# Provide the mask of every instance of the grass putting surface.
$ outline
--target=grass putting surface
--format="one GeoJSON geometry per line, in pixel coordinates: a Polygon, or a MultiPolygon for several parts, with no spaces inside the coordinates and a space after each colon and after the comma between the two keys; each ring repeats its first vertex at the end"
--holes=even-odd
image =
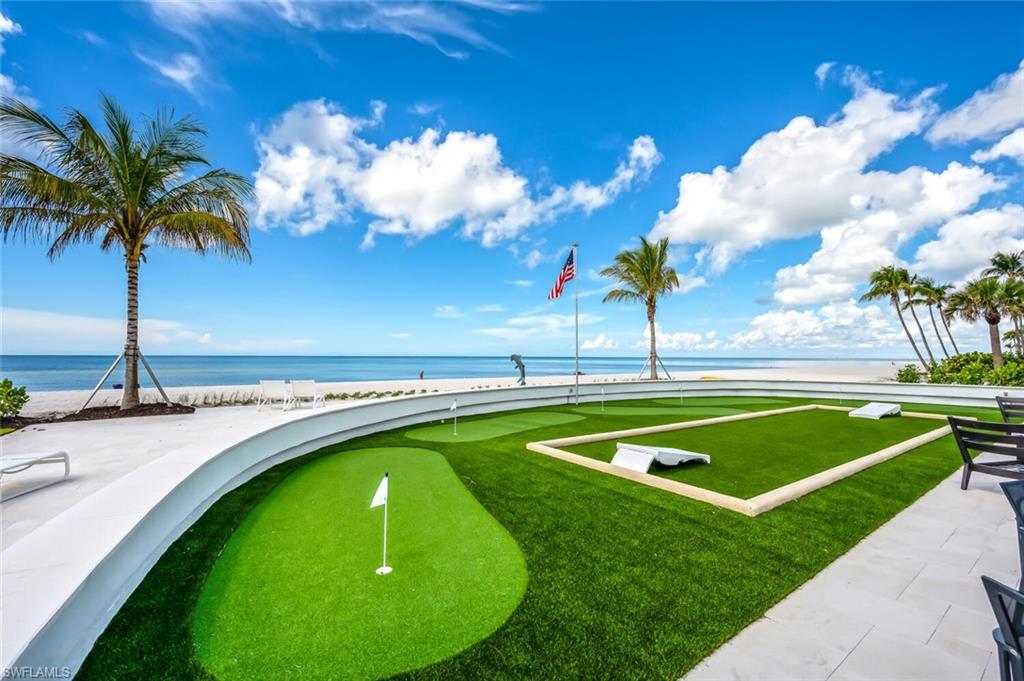
{"type": "Polygon", "coordinates": [[[528,581],[523,557],[513,538],[471,495],[442,456],[434,451],[415,448],[373,448],[335,454],[312,461],[289,475],[251,511],[224,548],[197,602],[193,634],[198,660],[206,670],[223,679],[310,678],[377,679],[410,670],[450,657],[492,633],[505,621],[521,600],[528,581]],[[367,508],[384,471],[390,472],[389,525],[389,563],[395,570],[385,577],[374,574],[381,561],[383,508],[367,508]]]}
{"type": "Polygon", "coordinates": [[[570,446],[565,450],[604,461],[610,461],[615,452],[616,442],[673,447],[711,455],[711,464],[693,462],[674,466],[664,466],[655,462],[648,473],[737,497],[747,499],[941,427],[942,421],[920,418],[902,417],[873,420],[850,418],[846,412],[816,409],[627,438],[570,446]]]}
{"type": "Polygon", "coordinates": [[[744,406],[751,405],[782,405],[790,403],[787,399],[754,396],[722,397],[687,397],[680,398],[660,398],[653,400],[655,403],[682,406],[730,406],[735,407],[740,405],[744,406]]]}
{"type": "Polygon", "coordinates": [[[681,419],[701,418],[705,417],[731,415],[748,412],[747,410],[727,407],[703,406],[651,406],[641,407],[625,406],[618,405],[606,405],[602,411],[601,406],[588,405],[575,408],[574,411],[578,413],[597,415],[603,414],[615,416],[647,416],[654,415],[677,416],[681,419]]]}
{"type": "Polygon", "coordinates": [[[408,431],[405,436],[410,439],[419,441],[451,443],[479,441],[502,437],[530,430],[582,421],[585,417],[574,414],[538,411],[536,412],[524,412],[486,417],[471,417],[458,422],[458,434],[454,433],[453,423],[449,418],[445,423],[424,427],[418,427],[408,431]]]}

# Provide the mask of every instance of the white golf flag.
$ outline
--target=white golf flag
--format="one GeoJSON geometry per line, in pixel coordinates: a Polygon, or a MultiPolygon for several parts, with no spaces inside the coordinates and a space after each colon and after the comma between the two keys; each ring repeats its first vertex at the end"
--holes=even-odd
{"type": "Polygon", "coordinates": [[[456,411],[457,407],[457,400],[453,400],[452,404],[450,408],[450,411],[456,411]]]}
{"type": "Polygon", "coordinates": [[[388,475],[386,472],[378,487],[370,505],[370,509],[384,505],[387,501],[388,495],[388,475]]]}

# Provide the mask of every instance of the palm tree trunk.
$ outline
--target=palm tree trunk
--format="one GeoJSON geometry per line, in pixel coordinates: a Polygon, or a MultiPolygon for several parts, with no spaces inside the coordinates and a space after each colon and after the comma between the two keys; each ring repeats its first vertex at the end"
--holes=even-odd
{"type": "Polygon", "coordinates": [[[931,363],[935,363],[934,357],[929,345],[922,326],[916,313],[915,307],[912,303],[908,305],[920,334],[922,341],[931,363]]]}
{"type": "Polygon", "coordinates": [[[945,329],[953,348],[955,354],[960,354],[954,338],[951,332],[949,325],[948,320],[945,313],[940,304],[939,309],[940,317],[944,324],[945,329]]]}
{"type": "Polygon", "coordinates": [[[895,299],[893,304],[897,312],[898,317],[902,327],[907,337],[910,342],[915,353],[924,367],[928,366],[907,326],[901,310],[899,300],[895,299]]]}
{"type": "Polygon", "coordinates": [[[124,351],[125,373],[121,410],[127,410],[139,405],[138,370],[138,355],[139,351],[138,336],[138,287],[139,265],[138,259],[128,258],[126,265],[128,280],[127,311],[127,324],[126,339],[124,351]]]}
{"type": "Polygon", "coordinates": [[[940,333],[935,319],[934,308],[932,305],[928,305],[929,312],[935,333],[945,358],[949,359],[949,354],[946,349],[940,333]]]}
{"type": "Polygon", "coordinates": [[[655,314],[655,310],[652,306],[648,306],[648,316],[650,335],[650,377],[653,381],[658,379],[657,368],[656,337],[655,314]]]}
{"type": "Polygon", "coordinates": [[[1001,340],[998,323],[993,323],[989,322],[989,333],[993,363],[996,368],[1004,365],[1004,360],[1001,348],[1001,340]]]}

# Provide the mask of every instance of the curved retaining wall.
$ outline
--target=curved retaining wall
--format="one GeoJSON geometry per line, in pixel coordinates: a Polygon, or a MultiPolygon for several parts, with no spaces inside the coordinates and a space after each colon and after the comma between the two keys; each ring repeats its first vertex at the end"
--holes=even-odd
{"type": "MultiPolygon", "coordinates": [[[[458,399],[460,416],[569,403],[575,398],[571,384],[417,395],[355,406],[327,408],[267,429],[219,451],[175,460],[173,465],[146,465],[115,481],[42,526],[3,553],[3,574],[22,572],[15,586],[6,578],[0,586],[5,625],[0,644],[3,668],[65,668],[76,671],[101,632],[167,547],[224,494],[280,462],[363,435],[448,417],[452,399],[458,399]],[[133,500],[107,546],[85,545],[86,550],[62,556],[64,563],[54,566],[52,555],[67,546],[82,545],[83,518],[106,518],[125,505],[127,497],[133,500]],[[106,517],[95,509],[106,506],[106,517]]],[[[637,399],[655,397],[745,395],[940,403],[970,406],[993,406],[996,394],[1024,395],[1024,390],[966,386],[750,380],[617,382],[581,385],[580,401],[593,402],[605,399],[637,399]]]]}

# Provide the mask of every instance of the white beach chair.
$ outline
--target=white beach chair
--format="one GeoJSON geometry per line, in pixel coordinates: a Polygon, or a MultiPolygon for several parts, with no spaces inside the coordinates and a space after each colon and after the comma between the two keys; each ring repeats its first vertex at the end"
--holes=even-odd
{"type": "Polygon", "coordinates": [[[272,407],[275,402],[280,402],[283,411],[288,409],[292,405],[293,401],[291,391],[284,380],[260,380],[260,395],[257,401],[257,408],[258,412],[264,405],[269,405],[272,407]]]}
{"type": "Polygon", "coordinates": [[[309,401],[314,409],[318,406],[325,406],[325,399],[316,384],[315,380],[291,380],[291,390],[292,402],[296,405],[301,401],[309,401]]]}
{"type": "Polygon", "coordinates": [[[64,464],[64,476],[58,479],[46,481],[16,492],[10,495],[4,495],[0,501],[6,501],[29,492],[66,480],[70,474],[70,462],[69,455],[64,450],[55,452],[14,454],[0,454],[0,478],[22,472],[37,464],[60,463],[64,464]]]}

